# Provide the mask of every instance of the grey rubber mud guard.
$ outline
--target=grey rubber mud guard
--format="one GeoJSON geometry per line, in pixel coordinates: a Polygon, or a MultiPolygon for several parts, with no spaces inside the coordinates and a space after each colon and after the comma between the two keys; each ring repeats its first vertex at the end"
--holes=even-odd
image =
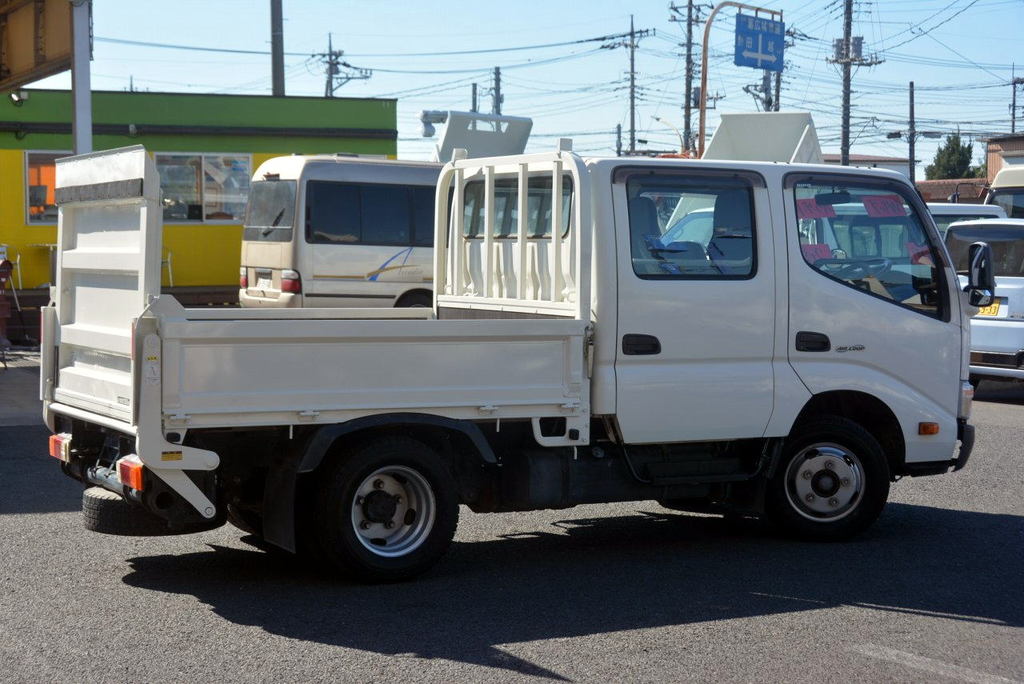
{"type": "Polygon", "coordinates": [[[263,534],[265,541],[291,552],[296,552],[295,531],[295,505],[296,487],[299,474],[312,472],[318,467],[334,442],[341,437],[370,428],[414,426],[436,427],[461,433],[469,439],[485,463],[496,464],[497,458],[478,426],[473,423],[426,414],[400,413],[371,416],[339,424],[323,426],[305,440],[295,440],[292,447],[279,454],[271,464],[264,493],[263,512],[263,534]]]}

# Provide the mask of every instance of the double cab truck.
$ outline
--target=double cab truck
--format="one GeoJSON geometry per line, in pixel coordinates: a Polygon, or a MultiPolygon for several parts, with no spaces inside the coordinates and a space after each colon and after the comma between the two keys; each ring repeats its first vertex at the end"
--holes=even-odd
{"type": "MultiPolygon", "coordinates": [[[[66,474],[87,484],[83,501],[87,528],[120,534],[166,534],[204,530],[231,522],[272,546],[314,556],[364,581],[395,580],[421,573],[444,553],[454,534],[461,505],[477,513],[561,508],[588,503],[653,500],[670,509],[766,519],[781,531],[810,540],[840,540],[862,532],[880,515],[893,481],[905,475],[935,475],[963,468],[972,449],[969,318],[992,299],[990,252],[982,243],[971,247],[970,281],[962,291],[924,203],[903,176],[889,172],[818,165],[638,158],[582,159],[565,140],[551,153],[453,160],[441,169],[436,188],[432,307],[402,309],[188,309],[159,291],[160,239],[158,178],[153,163],[141,146],[58,160],[59,244],[55,303],[44,311],[41,389],[52,454],[66,474]],[[700,231],[668,231],[692,213],[709,225],[700,231]]],[[[291,220],[304,216],[301,198],[291,220]]]]}

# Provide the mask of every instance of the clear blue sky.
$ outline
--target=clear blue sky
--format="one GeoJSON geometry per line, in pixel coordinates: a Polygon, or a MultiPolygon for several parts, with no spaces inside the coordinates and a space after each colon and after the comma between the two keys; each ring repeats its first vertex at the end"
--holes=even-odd
{"type": "MultiPolygon", "coordinates": [[[[471,83],[478,83],[481,111],[490,111],[493,66],[502,67],[503,113],[534,118],[533,150],[550,148],[559,136],[573,137],[577,151],[600,155],[615,154],[615,124],[622,124],[628,141],[628,50],[587,39],[628,32],[631,12],[637,28],[656,32],[640,40],[636,56],[638,87],[637,136],[659,150],[676,147],[679,138],[656,115],[682,130],[683,56],[684,24],[670,22],[669,2],[662,0],[592,0],[585,2],[522,0],[514,3],[451,1],[284,0],[286,85],[288,95],[323,95],[324,67],[312,54],[327,49],[328,32],[351,65],[374,70],[371,79],[350,81],[337,90],[338,96],[398,98],[399,157],[428,159],[434,142],[420,138],[418,115],[422,109],[470,109],[471,83]],[[526,48],[455,56],[441,52],[526,48]],[[578,44],[534,47],[572,41],[578,44]]],[[[855,4],[854,35],[864,36],[864,52],[886,60],[878,66],[858,68],[854,77],[852,152],[907,157],[906,142],[886,139],[887,132],[907,129],[907,83],[915,80],[918,130],[979,136],[1010,131],[1009,105],[1014,61],[1024,73],[1024,0],[858,0],[855,4]]],[[[126,90],[131,76],[138,90],[270,94],[270,59],[268,55],[172,49],[110,42],[124,40],[246,51],[269,51],[269,0],[177,0],[163,3],[120,0],[95,0],[93,86],[96,90],[126,90]]],[[[841,87],[839,68],[825,61],[842,32],[843,0],[762,0],[762,6],[783,10],[786,26],[802,35],[788,51],[781,108],[813,112],[825,152],[839,152],[841,87]]],[[[709,91],[724,95],[708,118],[713,129],[717,112],[755,111],[754,100],[742,86],[760,82],[760,72],[731,64],[735,9],[722,9],[711,32],[709,91]]],[[[919,178],[940,141],[918,140],[919,178]]],[[[33,87],[67,88],[71,78],[66,73],[37,83],[33,87]]],[[[975,160],[981,160],[984,145],[975,144],[975,160]]]]}

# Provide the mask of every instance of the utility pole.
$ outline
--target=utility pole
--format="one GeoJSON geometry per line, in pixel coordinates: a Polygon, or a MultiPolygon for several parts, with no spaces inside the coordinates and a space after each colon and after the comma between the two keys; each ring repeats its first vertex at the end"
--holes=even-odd
{"type": "Polygon", "coordinates": [[[1024,78],[1018,77],[1014,77],[1011,81],[1012,92],[1011,107],[1011,133],[1015,133],[1015,126],[1017,115],[1017,86],[1024,84],[1024,78]]]}
{"type": "Polygon", "coordinates": [[[916,132],[915,121],[914,98],[914,81],[909,81],[909,112],[908,133],[909,155],[909,176],[911,183],[915,183],[916,170],[915,153],[916,132]]]}
{"type": "Polygon", "coordinates": [[[477,83],[473,83],[472,86],[471,107],[470,111],[475,113],[478,112],[478,103],[477,92],[478,90],[477,83]]]}
{"type": "Polygon", "coordinates": [[[622,125],[617,123],[616,128],[616,156],[621,158],[622,154],[622,125]]]}
{"type": "MultiPolygon", "coordinates": [[[[687,0],[685,20],[678,17],[683,8],[671,3],[669,9],[676,14],[670,15],[669,21],[681,23],[685,21],[686,26],[686,42],[682,45],[685,49],[686,58],[684,92],[684,128],[683,133],[686,149],[692,149],[692,132],[691,121],[693,105],[693,87],[694,71],[693,48],[693,26],[702,21],[701,10],[704,5],[694,4],[694,0],[687,0]]],[[[705,6],[710,9],[711,5],[705,6]]]]}
{"type": "Polygon", "coordinates": [[[633,15],[630,13],[630,154],[636,153],[637,143],[637,85],[636,54],[637,50],[636,31],[633,30],[633,15]]]}
{"type": "Polygon", "coordinates": [[[319,58],[325,67],[326,77],[324,98],[333,98],[335,90],[351,80],[362,80],[369,79],[372,75],[372,70],[354,67],[341,59],[345,51],[333,49],[332,35],[329,34],[328,52],[324,53],[318,53],[311,56],[319,58]],[[345,67],[348,71],[342,72],[341,67],[345,67]]]}
{"type": "Polygon", "coordinates": [[[871,66],[879,64],[885,61],[874,57],[865,59],[862,54],[863,37],[852,37],[853,0],[844,0],[844,11],[843,38],[834,41],[835,56],[830,61],[842,66],[843,81],[842,102],[841,157],[840,164],[849,165],[851,98],[852,66],[871,66]]]}
{"type": "Polygon", "coordinates": [[[503,97],[501,94],[501,76],[500,67],[494,67],[494,85],[492,91],[492,114],[501,115],[501,108],[503,97]]]}
{"type": "Polygon", "coordinates": [[[283,41],[283,29],[282,0],[270,0],[271,14],[272,89],[272,96],[281,97],[285,96],[283,41]]]}
{"type": "Polygon", "coordinates": [[[781,80],[782,72],[775,72],[774,95],[774,111],[780,111],[781,84],[781,80]]]}

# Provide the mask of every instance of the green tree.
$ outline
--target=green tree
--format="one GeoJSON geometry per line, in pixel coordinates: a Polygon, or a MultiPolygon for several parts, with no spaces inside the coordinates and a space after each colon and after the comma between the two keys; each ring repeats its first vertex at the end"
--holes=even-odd
{"type": "Polygon", "coordinates": [[[938,148],[932,164],[926,167],[925,171],[927,180],[975,177],[978,170],[971,168],[973,145],[969,143],[962,143],[959,134],[952,134],[946,137],[945,143],[938,148]]]}

